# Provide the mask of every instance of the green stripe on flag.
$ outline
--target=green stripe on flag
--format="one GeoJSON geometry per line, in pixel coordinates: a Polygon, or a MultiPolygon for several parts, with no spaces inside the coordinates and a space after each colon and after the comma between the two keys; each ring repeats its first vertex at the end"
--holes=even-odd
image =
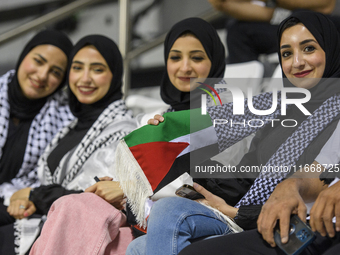
{"type": "Polygon", "coordinates": [[[202,115],[201,112],[201,108],[197,108],[189,111],[190,113],[190,133],[193,133],[207,128],[213,125],[209,114],[206,115],[202,115]]]}
{"type": "Polygon", "coordinates": [[[163,116],[165,121],[156,126],[152,125],[147,125],[140,128],[132,132],[128,135],[124,137],[124,139],[128,147],[131,147],[140,144],[159,141],[164,141],[168,142],[179,137],[187,135],[193,132],[195,132],[210,126],[213,126],[209,115],[201,115],[201,109],[196,109],[190,110],[165,113],[163,116]]]}

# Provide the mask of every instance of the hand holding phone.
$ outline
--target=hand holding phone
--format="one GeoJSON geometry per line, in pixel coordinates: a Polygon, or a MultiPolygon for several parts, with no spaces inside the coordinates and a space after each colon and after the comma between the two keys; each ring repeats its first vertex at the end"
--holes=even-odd
{"type": "Polygon", "coordinates": [[[280,233],[279,224],[278,223],[274,229],[274,238],[275,242],[278,246],[280,248],[288,255],[296,255],[303,251],[303,249],[307,247],[310,243],[314,241],[315,237],[315,233],[311,230],[309,226],[304,223],[296,214],[291,216],[290,222],[289,235],[289,239],[287,243],[283,244],[282,245],[280,233]]]}
{"type": "Polygon", "coordinates": [[[201,194],[196,191],[191,185],[185,184],[181,186],[181,187],[176,190],[175,194],[178,196],[185,198],[192,199],[190,200],[204,199],[205,197],[201,194]]]}

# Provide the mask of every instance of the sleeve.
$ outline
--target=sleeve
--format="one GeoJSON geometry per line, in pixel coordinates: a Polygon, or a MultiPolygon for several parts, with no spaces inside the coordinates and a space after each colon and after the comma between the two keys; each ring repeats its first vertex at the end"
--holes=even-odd
{"type": "Polygon", "coordinates": [[[336,128],[331,136],[323,147],[318,155],[315,160],[316,161],[324,166],[325,166],[326,170],[331,165],[332,165],[336,164],[340,162],[340,121],[339,121],[336,128]]]}
{"type": "Polygon", "coordinates": [[[262,208],[262,205],[250,205],[248,206],[240,206],[237,215],[234,219],[237,224],[242,228],[245,230],[257,229],[257,220],[262,208]]]}
{"type": "Polygon", "coordinates": [[[281,114],[281,95],[279,92],[277,98],[271,93],[263,93],[249,99],[235,98],[239,100],[234,102],[216,106],[207,107],[207,112],[210,117],[218,139],[219,150],[223,151],[232,145],[254,133],[261,129],[271,122],[269,121],[276,118],[281,114]],[[252,109],[248,108],[252,104],[252,109]]]}
{"type": "MultiPolygon", "coordinates": [[[[244,178],[244,173],[240,173],[239,170],[241,165],[252,165],[256,164],[257,160],[256,151],[257,146],[264,132],[259,131],[253,139],[249,151],[242,159],[240,163],[236,168],[237,171],[234,173],[231,171],[226,173],[222,173],[214,176],[219,178],[211,178],[213,175],[207,174],[204,179],[194,179],[194,181],[198,183],[211,192],[216,195],[224,199],[226,203],[232,206],[236,205],[239,200],[245,195],[253,183],[255,179],[258,175],[258,173],[247,173],[247,178],[244,178]]],[[[222,168],[224,166],[216,161],[208,160],[203,163],[206,165],[215,165],[219,164],[222,168]]]]}
{"type": "Polygon", "coordinates": [[[253,182],[253,179],[241,178],[226,178],[222,179],[214,178],[208,178],[206,179],[195,179],[194,181],[198,183],[202,186],[209,191],[225,200],[228,205],[234,206],[246,193],[249,189],[253,182]]]}
{"type": "Polygon", "coordinates": [[[44,185],[31,190],[29,198],[29,200],[33,202],[37,209],[37,213],[45,215],[48,213],[50,207],[53,203],[54,201],[63,196],[71,194],[80,193],[84,191],[74,190],[68,190],[62,187],[61,185],[57,184],[52,184],[50,185],[44,185]]]}
{"type": "Polygon", "coordinates": [[[316,161],[324,167],[326,168],[326,171],[322,172],[320,176],[320,180],[324,181],[325,184],[329,184],[333,181],[335,177],[340,177],[340,170],[339,172],[340,166],[339,167],[340,159],[340,121],[339,121],[336,128],[331,136],[323,147],[318,155],[315,160],[316,161]]]}

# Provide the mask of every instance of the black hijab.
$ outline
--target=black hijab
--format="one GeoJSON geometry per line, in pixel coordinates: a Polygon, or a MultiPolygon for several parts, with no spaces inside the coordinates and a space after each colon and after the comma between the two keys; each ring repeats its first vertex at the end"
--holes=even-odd
{"type": "MultiPolygon", "coordinates": [[[[211,68],[208,77],[211,78],[222,78],[225,70],[225,49],[214,27],[207,22],[199,18],[188,18],[175,24],[167,34],[164,44],[164,55],[165,65],[167,65],[167,61],[170,50],[177,39],[186,32],[190,32],[196,36],[203,46],[207,55],[211,62],[211,68]]],[[[200,95],[200,90],[195,89],[194,91],[188,92],[180,92],[170,81],[167,73],[164,74],[161,86],[161,96],[164,102],[171,105],[174,110],[185,110],[190,108],[190,92],[191,94],[191,99],[196,98],[195,94],[200,95]]]]}
{"type": "MultiPolygon", "coordinates": [[[[278,32],[278,51],[280,64],[282,65],[280,53],[280,44],[281,38],[286,22],[293,18],[298,19],[310,32],[315,38],[321,47],[325,51],[326,63],[323,78],[317,85],[309,90],[311,93],[311,100],[303,106],[312,110],[314,110],[319,106],[327,99],[336,93],[340,93],[340,85],[337,80],[333,79],[340,77],[340,38],[337,29],[332,21],[324,15],[320,13],[309,11],[297,11],[281,22],[278,32]]],[[[282,76],[284,79],[284,87],[294,87],[294,85],[290,83],[285,74],[282,71],[282,76]]],[[[294,94],[289,97],[297,97],[294,94]]]]}
{"type": "MultiPolygon", "coordinates": [[[[17,75],[19,67],[21,63],[26,56],[31,50],[37,46],[42,45],[52,45],[57,47],[65,53],[67,57],[68,57],[72,48],[72,43],[68,37],[64,33],[54,30],[43,30],[37,34],[27,43],[20,56],[16,65],[16,73],[12,80],[9,84],[8,93],[10,108],[11,117],[15,117],[22,120],[28,119],[32,119],[38,114],[40,110],[46,102],[48,96],[46,97],[34,100],[31,100],[24,96],[18,81],[17,75]]],[[[63,87],[66,77],[66,73],[63,80],[56,91],[63,87]]]]}
{"type": "Polygon", "coordinates": [[[121,85],[122,87],[123,64],[122,57],[120,52],[115,42],[108,38],[104,36],[100,35],[90,35],[83,38],[77,42],[72,51],[70,55],[70,63],[68,69],[68,74],[72,64],[72,60],[79,50],[88,45],[93,45],[99,52],[103,57],[107,63],[109,68],[112,73],[112,78],[111,82],[110,87],[107,93],[103,98],[96,102],[92,104],[84,104],[80,103],[76,97],[72,92],[70,88],[68,89],[69,93],[69,100],[70,108],[74,116],[78,118],[77,128],[85,129],[89,129],[97,118],[108,105],[117,100],[122,98],[121,85]]]}
{"type": "MultiPolygon", "coordinates": [[[[298,19],[311,33],[325,52],[326,62],[323,78],[318,84],[309,90],[311,93],[311,99],[302,105],[312,114],[323,102],[335,94],[340,92],[340,85],[338,79],[340,68],[340,51],[338,47],[340,42],[337,30],[332,22],[322,14],[306,11],[300,11],[293,14],[281,23],[278,34],[278,48],[280,63],[282,65],[279,47],[282,33],[285,26],[284,24],[293,17],[298,19]]],[[[304,114],[294,105],[291,105],[287,110],[287,115],[278,117],[281,119],[293,119],[299,124],[294,127],[286,127],[282,125],[278,125],[273,128],[269,125],[256,133],[256,137],[253,141],[258,142],[256,151],[257,157],[257,165],[266,164],[273,155],[288,138],[299,128],[301,123],[309,117],[304,114]]],[[[313,140],[304,151],[296,163],[296,166],[310,164],[314,161],[316,157],[337,126],[339,116],[336,116],[331,123],[320,132],[313,140]]],[[[295,87],[286,77],[286,75],[282,72],[285,87],[295,87]]],[[[297,98],[302,93],[290,93],[286,96],[292,98],[297,98]]],[[[307,139],[301,134],[300,141],[307,139]]],[[[247,164],[255,164],[244,161],[247,164]]]]}
{"type": "Polygon", "coordinates": [[[79,40],[74,47],[70,55],[70,61],[68,69],[68,78],[74,56],[84,47],[89,45],[93,45],[103,57],[107,63],[112,73],[112,78],[109,90],[103,98],[92,104],[86,104],[80,103],[69,87],[68,89],[69,95],[69,103],[71,111],[78,119],[76,127],[68,132],[59,142],[55,149],[50,154],[47,159],[48,165],[52,175],[58,166],[61,160],[67,152],[74,150],[83,138],[105,108],[113,102],[122,98],[121,88],[122,84],[123,64],[120,52],[116,44],[110,39],[101,35],[89,35],[79,40]]]}

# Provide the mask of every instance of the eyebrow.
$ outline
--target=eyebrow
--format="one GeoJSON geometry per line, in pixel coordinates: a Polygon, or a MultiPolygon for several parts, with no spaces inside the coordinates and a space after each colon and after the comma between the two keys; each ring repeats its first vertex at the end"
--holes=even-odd
{"type": "MultiPolygon", "coordinates": [[[[105,64],[98,62],[92,62],[94,63],[90,63],[90,66],[98,65],[102,66],[106,68],[107,66],[105,64]]],[[[76,60],[71,63],[75,64],[79,64],[84,65],[84,63],[80,61],[79,61],[76,60]]]]}
{"type": "MultiPolygon", "coordinates": [[[[313,39],[307,39],[305,40],[300,42],[299,45],[303,45],[310,42],[313,42],[318,43],[313,39]]],[[[288,44],[284,45],[283,45],[279,48],[281,49],[288,48],[292,47],[288,44]]]]}
{"type": "MultiPolygon", "coordinates": [[[[40,54],[36,53],[34,54],[38,56],[46,63],[48,62],[48,60],[40,54]]],[[[58,66],[54,65],[53,67],[63,72],[66,71],[64,69],[58,66]]]]}
{"type": "MultiPolygon", "coordinates": [[[[190,53],[206,53],[204,51],[200,50],[192,50],[194,51],[190,51],[190,53]]],[[[180,52],[182,51],[176,50],[170,50],[170,52],[182,53],[180,52]]]]}
{"type": "Polygon", "coordinates": [[[45,58],[40,54],[36,53],[34,54],[38,56],[46,63],[48,62],[46,58],[45,58]]]}

